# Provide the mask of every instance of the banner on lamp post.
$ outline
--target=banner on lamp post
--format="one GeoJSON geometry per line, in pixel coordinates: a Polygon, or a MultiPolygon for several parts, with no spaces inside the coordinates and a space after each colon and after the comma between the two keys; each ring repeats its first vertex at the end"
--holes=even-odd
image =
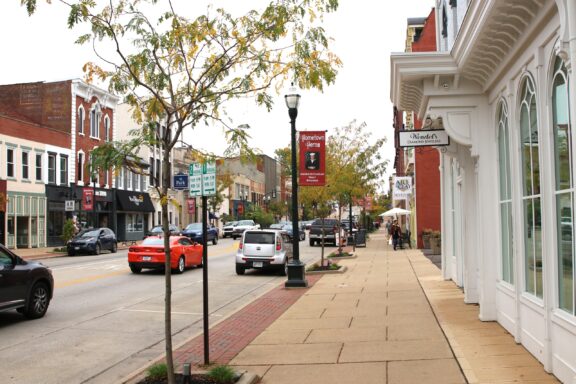
{"type": "Polygon", "coordinates": [[[196,210],[196,202],[195,198],[190,198],[192,199],[187,199],[188,212],[190,215],[194,215],[196,210]]]}
{"type": "Polygon", "coordinates": [[[409,198],[412,194],[412,177],[408,176],[404,176],[400,177],[394,177],[393,188],[393,199],[395,200],[409,198]]]}
{"type": "Polygon", "coordinates": [[[299,186],[325,186],[325,147],[326,131],[301,131],[299,134],[299,149],[300,153],[299,158],[299,186]]]}
{"type": "Polygon", "coordinates": [[[94,190],[90,188],[83,188],[82,193],[82,210],[87,211],[92,211],[94,207],[94,190]]]}

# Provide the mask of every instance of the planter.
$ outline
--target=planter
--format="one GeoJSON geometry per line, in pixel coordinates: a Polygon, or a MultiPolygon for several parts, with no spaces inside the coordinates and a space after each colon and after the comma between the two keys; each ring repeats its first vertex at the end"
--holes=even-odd
{"type": "Polygon", "coordinates": [[[422,234],[422,236],[423,248],[428,249],[432,248],[431,247],[430,242],[430,237],[431,237],[429,233],[424,233],[426,234],[422,234]]]}
{"type": "Polygon", "coordinates": [[[434,254],[441,254],[441,239],[438,237],[433,237],[435,238],[430,238],[430,243],[431,253],[434,254]]]}

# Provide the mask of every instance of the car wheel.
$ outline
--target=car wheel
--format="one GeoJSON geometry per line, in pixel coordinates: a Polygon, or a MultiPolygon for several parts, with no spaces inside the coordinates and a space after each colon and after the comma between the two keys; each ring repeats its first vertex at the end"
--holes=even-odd
{"type": "Polygon", "coordinates": [[[99,243],[97,243],[96,246],[94,254],[96,255],[100,255],[101,251],[101,247],[99,243]]]}
{"type": "Polygon", "coordinates": [[[75,256],[75,255],[74,251],[70,251],[70,249],[67,253],[68,256],[75,256]]]}
{"type": "Polygon", "coordinates": [[[215,236],[212,241],[213,245],[217,245],[218,241],[218,240],[217,236],[215,236]]]}
{"type": "Polygon", "coordinates": [[[35,319],[40,318],[44,316],[48,308],[50,300],[49,288],[46,284],[42,282],[37,282],[33,287],[31,291],[30,296],[28,300],[27,307],[23,311],[23,315],[30,319],[35,319]]]}
{"type": "Polygon", "coordinates": [[[236,274],[239,275],[244,275],[245,273],[245,269],[242,265],[236,264],[236,274]]]}
{"type": "Polygon", "coordinates": [[[130,263],[129,266],[132,273],[136,274],[140,274],[142,270],[142,267],[138,266],[134,264],[130,263]]]}
{"type": "Polygon", "coordinates": [[[286,261],[280,269],[279,268],[278,274],[281,276],[286,276],[287,274],[287,263],[286,261]]]}
{"type": "Polygon", "coordinates": [[[314,240],[310,239],[309,242],[309,244],[312,248],[315,244],[314,240]]]}
{"type": "Polygon", "coordinates": [[[236,240],[237,237],[233,235],[232,237],[234,241],[235,240],[236,240]]]}
{"type": "Polygon", "coordinates": [[[117,251],[117,242],[114,242],[111,249],[111,253],[116,253],[117,251]]]}
{"type": "Polygon", "coordinates": [[[184,256],[181,256],[178,261],[178,264],[176,270],[174,271],[176,274],[180,274],[184,272],[185,268],[185,260],[184,256]]]}

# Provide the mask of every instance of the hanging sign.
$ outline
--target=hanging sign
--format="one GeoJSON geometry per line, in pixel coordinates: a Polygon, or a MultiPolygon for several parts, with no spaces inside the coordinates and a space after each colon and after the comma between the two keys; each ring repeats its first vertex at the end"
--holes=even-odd
{"type": "Polygon", "coordinates": [[[177,190],[185,190],[189,188],[188,181],[189,175],[181,174],[177,174],[173,176],[173,181],[174,189],[177,190]]]}
{"type": "Polygon", "coordinates": [[[299,151],[300,149],[299,184],[301,186],[321,186],[325,185],[325,131],[303,131],[299,133],[300,142],[299,151]]]}
{"type": "Polygon", "coordinates": [[[393,188],[393,200],[401,199],[409,198],[412,194],[412,178],[409,176],[405,177],[401,177],[397,176],[398,177],[394,177],[393,188]]]}
{"type": "Polygon", "coordinates": [[[444,129],[438,129],[434,130],[420,130],[400,131],[398,132],[399,138],[399,146],[402,147],[436,146],[446,146],[450,144],[450,138],[444,129]]]}
{"type": "Polygon", "coordinates": [[[91,188],[83,188],[82,193],[82,210],[87,211],[92,211],[94,208],[94,190],[91,188]]]}
{"type": "Polygon", "coordinates": [[[194,215],[196,210],[196,199],[194,198],[192,199],[187,199],[188,212],[190,215],[194,215]]]}

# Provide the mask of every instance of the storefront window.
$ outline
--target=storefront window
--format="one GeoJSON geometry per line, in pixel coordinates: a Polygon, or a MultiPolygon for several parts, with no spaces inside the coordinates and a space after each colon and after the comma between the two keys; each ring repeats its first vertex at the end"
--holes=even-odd
{"type": "Polygon", "coordinates": [[[539,168],[539,148],[538,125],[536,109],[536,98],[535,89],[532,79],[528,76],[524,79],[521,89],[520,118],[521,140],[521,162],[523,181],[524,238],[525,254],[525,291],[542,299],[543,295],[542,275],[543,271],[542,253],[540,185],[539,168]]]}
{"type": "Polygon", "coordinates": [[[137,214],[133,213],[135,214],[126,214],[126,232],[143,232],[144,228],[143,223],[144,222],[143,218],[143,214],[137,214]]]}
{"type": "Polygon", "coordinates": [[[574,299],[575,295],[574,278],[574,230],[573,226],[574,220],[574,183],[570,166],[572,162],[571,139],[571,131],[569,111],[569,99],[567,83],[567,72],[563,60],[557,57],[554,67],[552,97],[554,143],[556,206],[557,238],[559,307],[571,314],[575,313],[574,299]]]}
{"type": "Polygon", "coordinates": [[[502,102],[499,107],[498,118],[499,171],[500,191],[500,200],[499,204],[500,208],[501,238],[501,258],[502,272],[501,276],[502,280],[512,284],[514,283],[514,272],[513,253],[512,246],[513,242],[512,219],[512,197],[511,188],[510,165],[509,137],[508,130],[508,114],[506,104],[502,102]]]}

